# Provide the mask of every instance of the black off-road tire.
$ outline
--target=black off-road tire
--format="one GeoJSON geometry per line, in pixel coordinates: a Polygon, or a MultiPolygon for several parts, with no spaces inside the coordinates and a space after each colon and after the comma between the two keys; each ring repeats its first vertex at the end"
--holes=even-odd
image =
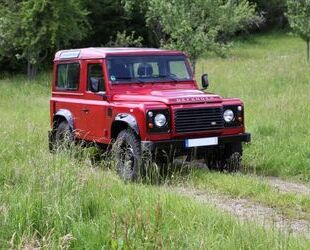
{"type": "Polygon", "coordinates": [[[165,167],[170,163],[172,162],[171,157],[168,152],[162,150],[158,150],[154,152],[153,159],[156,164],[161,167],[165,167]]]}
{"type": "Polygon", "coordinates": [[[113,145],[112,151],[116,166],[116,170],[121,179],[127,182],[131,182],[139,180],[143,176],[142,161],[141,144],[140,140],[136,134],[132,130],[128,129],[122,131],[118,134],[117,138],[113,145]]]}
{"type": "Polygon", "coordinates": [[[69,125],[67,121],[61,121],[58,125],[54,132],[53,149],[54,152],[71,149],[70,148],[74,142],[74,137],[73,132],[69,125]]]}
{"type": "Polygon", "coordinates": [[[228,144],[226,148],[225,147],[226,159],[223,160],[225,161],[224,170],[225,170],[229,172],[236,172],[240,170],[241,169],[242,157],[243,154],[242,143],[230,143],[232,144],[228,144]]]}
{"type": "Polygon", "coordinates": [[[223,150],[219,150],[211,155],[206,160],[209,169],[214,170],[220,171],[235,172],[239,170],[240,170],[241,166],[242,156],[243,152],[241,143],[229,143],[231,144],[226,144],[224,149],[223,150]]]}

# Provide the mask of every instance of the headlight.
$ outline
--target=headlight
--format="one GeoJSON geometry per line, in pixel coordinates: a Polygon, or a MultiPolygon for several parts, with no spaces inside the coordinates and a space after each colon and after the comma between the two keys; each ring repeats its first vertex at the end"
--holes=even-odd
{"type": "Polygon", "coordinates": [[[224,112],[224,113],[223,117],[226,123],[229,123],[233,121],[234,119],[234,112],[232,110],[228,109],[224,112]]]}
{"type": "Polygon", "coordinates": [[[148,110],[146,116],[146,126],[148,130],[149,133],[169,133],[170,131],[170,114],[169,109],[156,109],[152,110],[148,110]]]}
{"type": "Polygon", "coordinates": [[[166,124],[167,120],[166,116],[163,114],[160,113],[156,115],[154,119],[154,122],[157,127],[162,127],[166,124]]]}

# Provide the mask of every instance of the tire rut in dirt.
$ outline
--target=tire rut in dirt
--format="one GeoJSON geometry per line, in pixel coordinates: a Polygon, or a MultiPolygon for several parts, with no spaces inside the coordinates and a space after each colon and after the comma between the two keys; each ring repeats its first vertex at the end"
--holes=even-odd
{"type": "Polygon", "coordinates": [[[272,208],[265,206],[261,204],[244,199],[233,198],[215,193],[202,191],[191,188],[181,187],[169,189],[173,192],[181,195],[187,197],[192,198],[202,203],[209,204],[214,206],[218,209],[229,213],[237,218],[242,221],[249,222],[253,222],[267,228],[274,228],[286,234],[301,235],[309,239],[310,239],[310,224],[307,220],[302,220],[287,218],[283,215],[272,208]]]}
{"type": "Polygon", "coordinates": [[[280,192],[285,193],[295,193],[301,195],[306,195],[310,196],[310,186],[308,185],[299,183],[291,182],[280,179],[276,177],[267,177],[262,180],[266,180],[269,184],[275,188],[280,192]]]}

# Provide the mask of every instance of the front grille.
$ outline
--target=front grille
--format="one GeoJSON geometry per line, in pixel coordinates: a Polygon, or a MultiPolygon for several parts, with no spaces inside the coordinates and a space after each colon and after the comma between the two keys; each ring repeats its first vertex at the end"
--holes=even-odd
{"type": "Polygon", "coordinates": [[[175,110],[175,128],[177,133],[199,132],[206,131],[222,129],[224,128],[223,111],[223,107],[217,107],[215,108],[207,108],[185,109],[181,109],[175,110]]]}

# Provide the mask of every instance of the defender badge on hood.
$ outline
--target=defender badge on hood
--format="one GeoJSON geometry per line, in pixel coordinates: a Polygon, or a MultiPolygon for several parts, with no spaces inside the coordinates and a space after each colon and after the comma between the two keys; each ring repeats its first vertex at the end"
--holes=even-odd
{"type": "Polygon", "coordinates": [[[210,97],[185,97],[183,98],[177,98],[175,99],[176,103],[192,102],[207,102],[212,100],[214,98],[210,97]]]}

